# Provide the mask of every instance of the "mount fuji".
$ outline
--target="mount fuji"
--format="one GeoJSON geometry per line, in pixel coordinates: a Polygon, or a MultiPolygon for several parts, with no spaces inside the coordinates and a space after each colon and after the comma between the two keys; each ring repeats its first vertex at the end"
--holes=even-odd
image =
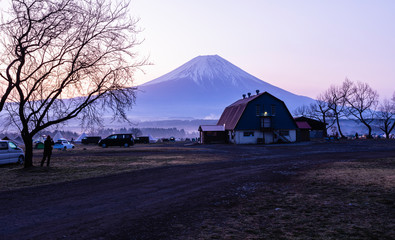
{"type": "Polygon", "coordinates": [[[299,106],[313,102],[314,100],[307,97],[294,94],[265,82],[255,77],[217,55],[209,55],[196,57],[174,70],[158,78],[139,86],[137,92],[136,104],[130,112],[129,116],[143,120],[174,119],[218,119],[225,107],[231,104],[241,98],[243,94],[251,93],[255,94],[256,90],[262,92],[266,91],[284,101],[291,112],[299,106]]]}

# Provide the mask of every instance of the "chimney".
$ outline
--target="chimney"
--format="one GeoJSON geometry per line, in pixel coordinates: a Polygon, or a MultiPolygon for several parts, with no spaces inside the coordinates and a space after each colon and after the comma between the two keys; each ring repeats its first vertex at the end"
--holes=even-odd
{"type": "Polygon", "coordinates": [[[250,92],[246,94],[248,94],[248,97],[251,97],[251,93],[250,92]]]}
{"type": "Polygon", "coordinates": [[[245,94],[242,95],[244,100],[246,98],[246,94],[245,94]]]}
{"type": "Polygon", "coordinates": [[[256,93],[258,96],[260,91],[258,89],[257,91],[256,89],[256,93]]]}

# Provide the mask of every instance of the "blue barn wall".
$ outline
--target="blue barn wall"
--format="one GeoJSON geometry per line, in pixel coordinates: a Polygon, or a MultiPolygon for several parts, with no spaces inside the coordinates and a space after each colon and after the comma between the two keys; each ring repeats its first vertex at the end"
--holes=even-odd
{"type": "Polygon", "coordinates": [[[260,117],[256,115],[256,106],[259,105],[260,107],[259,111],[261,115],[266,111],[270,116],[272,113],[272,105],[274,105],[276,111],[275,116],[272,116],[272,129],[297,129],[296,123],[290,114],[284,103],[270,94],[264,94],[249,102],[240,119],[235,129],[236,130],[260,130],[260,117]]]}

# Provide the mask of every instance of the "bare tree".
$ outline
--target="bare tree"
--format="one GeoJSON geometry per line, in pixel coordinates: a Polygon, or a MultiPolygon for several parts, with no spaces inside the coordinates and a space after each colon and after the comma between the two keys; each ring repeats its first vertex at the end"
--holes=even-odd
{"type": "Polygon", "coordinates": [[[132,136],[139,137],[143,135],[141,130],[138,128],[133,128],[129,130],[131,131],[130,132],[134,135],[132,136]]]}
{"type": "Polygon", "coordinates": [[[328,135],[328,129],[332,127],[335,122],[335,119],[331,110],[331,108],[329,108],[328,103],[323,100],[323,95],[319,95],[314,103],[312,103],[308,106],[304,105],[300,107],[299,107],[293,112],[297,116],[302,116],[314,119],[321,122],[325,124],[326,128],[324,133],[324,137],[328,135]]]}
{"type": "Polygon", "coordinates": [[[340,121],[341,118],[346,116],[345,113],[346,98],[350,93],[353,84],[350,80],[346,79],[345,80],[341,86],[337,86],[333,85],[326,91],[325,91],[321,97],[321,100],[326,103],[327,103],[327,107],[329,108],[332,113],[337,125],[337,130],[342,138],[346,138],[345,137],[341,130],[340,121]]]}
{"type": "Polygon", "coordinates": [[[8,13],[7,18],[1,25],[0,31],[2,37],[0,83],[2,94],[0,110],[5,106],[9,113],[9,120],[19,127],[25,146],[25,167],[32,166],[33,149],[32,142],[33,136],[41,130],[79,116],[85,125],[100,121],[105,109],[111,109],[113,116],[128,119],[124,111],[134,103],[133,73],[137,68],[145,64],[145,61],[136,61],[136,56],[132,49],[139,43],[136,37],[138,30],[136,26],[137,21],[129,16],[129,2],[120,1],[96,0],[12,0],[12,6],[8,13]],[[11,102],[4,105],[6,100],[11,102]]]}
{"type": "Polygon", "coordinates": [[[303,117],[311,117],[311,109],[310,105],[304,105],[297,107],[293,112],[294,116],[303,117]]]}
{"type": "Polygon", "coordinates": [[[358,82],[355,84],[353,84],[349,95],[345,98],[347,103],[347,112],[353,117],[357,119],[368,128],[368,138],[372,138],[372,128],[371,124],[374,122],[376,113],[375,111],[378,104],[378,99],[379,95],[378,95],[377,91],[373,90],[367,83],[358,82]]]}
{"type": "Polygon", "coordinates": [[[381,104],[378,111],[377,116],[379,124],[379,127],[385,134],[388,140],[392,131],[395,127],[395,92],[394,92],[392,100],[384,99],[384,100],[381,104]]]}
{"type": "Polygon", "coordinates": [[[324,97],[321,95],[319,95],[314,105],[313,103],[311,106],[312,117],[325,124],[326,128],[326,130],[324,134],[324,136],[328,136],[328,129],[332,127],[335,123],[336,122],[334,116],[334,115],[330,108],[328,103],[324,101],[324,97]]]}

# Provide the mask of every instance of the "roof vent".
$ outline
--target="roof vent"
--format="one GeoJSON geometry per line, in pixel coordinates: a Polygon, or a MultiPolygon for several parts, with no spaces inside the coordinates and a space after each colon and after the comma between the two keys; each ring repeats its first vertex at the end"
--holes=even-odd
{"type": "Polygon", "coordinates": [[[256,93],[258,96],[260,91],[258,89],[257,88],[256,93]]]}
{"type": "Polygon", "coordinates": [[[250,92],[246,94],[248,94],[248,97],[251,97],[251,93],[250,92]]]}
{"type": "Polygon", "coordinates": [[[246,98],[246,94],[245,94],[242,95],[244,100],[246,98]]]}

